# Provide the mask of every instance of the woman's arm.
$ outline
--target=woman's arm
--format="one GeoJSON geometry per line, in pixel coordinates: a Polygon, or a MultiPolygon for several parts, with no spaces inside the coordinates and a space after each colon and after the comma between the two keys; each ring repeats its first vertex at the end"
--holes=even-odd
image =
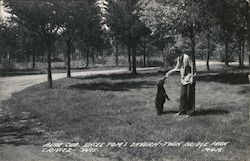
{"type": "Polygon", "coordinates": [[[174,72],[177,72],[181,70],[177,67],[174,68],[166,73],[165,77],[167,77],[174,72]]]}
{"type": "Polygon", "coordinates": [[[180,71],[180,67],[179,56],[177,59],[177,63],[175,67],[176,68],[174,68],[166,73],[165,78],[170,77],[168,76],[174,72],[179,72],[180,71]]]}

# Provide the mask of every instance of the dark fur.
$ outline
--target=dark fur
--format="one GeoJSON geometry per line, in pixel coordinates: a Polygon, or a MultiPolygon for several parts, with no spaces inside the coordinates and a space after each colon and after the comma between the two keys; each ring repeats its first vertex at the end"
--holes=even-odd
{"type": "Polygon", "coordinates": [[[170,100],[164,88],[164,83],[165,79],[162,80],[160,80],[157,84],[157,93],[155,101],[155,103],[157,111],[157,115],[161,115],[163,111],[163,106],[165,102],[166,97],[169,101],[170,100]]]}

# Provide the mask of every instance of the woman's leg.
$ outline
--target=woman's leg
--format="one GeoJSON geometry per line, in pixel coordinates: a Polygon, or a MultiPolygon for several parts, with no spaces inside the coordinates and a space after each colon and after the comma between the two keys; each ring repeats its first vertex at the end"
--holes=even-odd
{"type": "Polygon", "coordinates": [[[187,90],[187,85],[183,86],[185,85],[181,85],[181,90],[180,101],[179,112],[180,114],[184,114],[186,112],[187,102],[187,93],[188,95],[187,90]]]}

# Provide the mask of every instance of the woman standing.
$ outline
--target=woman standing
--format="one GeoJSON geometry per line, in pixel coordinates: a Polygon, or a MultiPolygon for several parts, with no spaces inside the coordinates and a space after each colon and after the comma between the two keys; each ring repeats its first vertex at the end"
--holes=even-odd
{"type": "Polygon", "coordinates": [[[191,115],[194,113],[195,109],[195,82],[194,78],[195,74],[194,73],[194,69],[193,64],[190,58],[187,54],[182,54],[181,56],[177,57],[177,63],[174,69],[171,70],[167,72],[165,77],[167,78],[172,73],[178,71],[180,71],[181,79],[181,91],[180,100],[179,113],[176,115],[188,114],[186,115],[191,115]]]}

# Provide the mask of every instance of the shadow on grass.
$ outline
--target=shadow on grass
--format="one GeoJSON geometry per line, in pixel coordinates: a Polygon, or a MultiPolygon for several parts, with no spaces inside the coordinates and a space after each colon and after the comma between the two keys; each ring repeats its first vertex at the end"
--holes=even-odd
{"type": "Polygon", "coordinates": [[[35,143],[33,139],[34,139],[39,136],[42,136],[44,132],[41,128],[41,125],[38,125],[38,121],[35,117],[26,114],[21,113],[20,115],[7,114],[0,116],[0,132],[1,130],[0,137],[0,145],[3,144],[9,144],[17,146],[18,145],[26,145],[31,143],[35,143]]]}
{"type": "Polygon", "coordinates": [[[244,65],[244,67],[241,67],[237,65],[238,66],[232,66],[234,65],[224,66],[226,65],[223,66],[225,70],[229,70],[228,69],[235,71],[240,70],[248,70],[249,68],[249,67],[244,65]]]}
{"type": "Polygon", "coordinates": [[[168,111],[163,111],[162,114],[174,114],[178,113],[178,110],[172,110],[168,111]]]}
{"type": "MultiPolygon", "coordinates": [[[[198,116],[213,115],[224,115],[229,113],[229,111],[221,109],[201,109],[203,110],[198,110],[194,112],[192,116],[198,116]]],[[[178,110],[170,110],[168,111],[163,111],[162,115],[163,114],[175,114],[179,112],[178,110]]]]}
{"type": "Polygon", "coordinates": [[[224,115],[229,113],[229,111],[221,109],[200,109],[202,110],[198,110],[194,112],[192,116],[198,116],[213,115],[224,115]]]}
{"type": "Polygon", "coordinates": [[[198,81],[213,82],[217,82],[222,83],[235,85],[240,84],[249,84],[249,80],[248,75],[250,74],[246,73],[236,73],[238,74],[232,73],[223,73],[225,74],[208,75],[196,76],[197,80],[198,81]]]}
{"type": "Polygon", "coordinates": [[[155,86],[155,82],[145,81],[129,81],[127,82],[119,82],[115,83],[107,82],[94,83],[82,84],[78,84],[70,86],[68,87],[72,89],[89,90],[95,90],[112,91],[129,91],[131,89],[145,88],[149,88],[155,86]]]}
{"type": "Polygon", "coordinates": [[[247,94],[249,97],[250,90],[250,86],[243,86],[243,89],[237,93],[241,94],[247,94]]]}

